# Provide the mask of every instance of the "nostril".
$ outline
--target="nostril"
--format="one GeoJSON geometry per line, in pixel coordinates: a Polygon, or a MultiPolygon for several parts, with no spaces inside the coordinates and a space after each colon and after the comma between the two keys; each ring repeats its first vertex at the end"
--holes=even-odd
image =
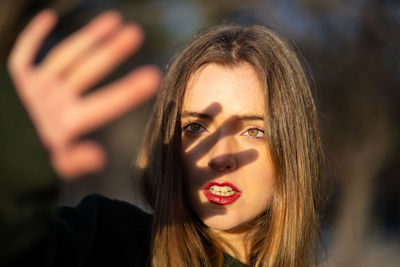
{"type": "Polygon", "coordinates": [[[209,167],[217,171],[227,171],[227,170],[231,171],[235,169],[236,169],[236,161],[233,155],[222,155],[224,156],[220,156],[212,158],[209,163],[209,167]]]}

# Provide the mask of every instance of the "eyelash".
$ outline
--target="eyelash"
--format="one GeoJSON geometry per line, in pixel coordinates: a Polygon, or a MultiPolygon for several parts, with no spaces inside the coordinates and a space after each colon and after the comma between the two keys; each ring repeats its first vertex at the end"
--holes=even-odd
{"type": "Polygon", "coordinates": [[[194,122],[190,122],[186,124],[182,129],[182,130],[187,132],[190,133],[194,134],[196,133],[205,131],[205,129],[201,124],[194,122]],[[195,131],[189,129],[189,127],[193,125],[198,125],[201,129],[202,127],[203,131],[197,131],[199,130],[195,131]]]}
{"type": "Polygon", "coordinates": [[[259,127],[255,126],[251,126],[247,128],[243,133],[243,135],[248,136],[251,138],[255,138],[259,139],[260,138],[264,138],[265,133],[264,130],[259,127]],[[244,133],[248,133],[251,130],[256,130],[258,131],[257,135],[255,136],[248,134],[247,135],[244,133]],[[258,136],[258,133],[260,133],[263,135],[259,136],[258,136]]]}
{"type": "MultiPolygon", "coordinates": [[[[259,127],[255,126],[251,126],[247,128],[241,135],[248,136],[251,138],[263,138],[264,136],[264,130],[263,130],[259,127]],[[248,133],[250,130],[254,130],[258,131],[256,136],[252,135],[251,135],[248,133]],[[262,134],[262,136],[258,136],[258,132],[262,134]],[[249,134],[246,134],[247,133],[249,134]]],[[[182,129],[182,130],[191,134],[194,134],[206,131],[206,130],[201,124],[194,122],[188,122],[182,129]],[[192,126],[195,125],[199,127],[199,129],[197,130],[192,130],[188,128],[192,126]],[[200,130],[201,129],[203,130],[200,130]]]]}

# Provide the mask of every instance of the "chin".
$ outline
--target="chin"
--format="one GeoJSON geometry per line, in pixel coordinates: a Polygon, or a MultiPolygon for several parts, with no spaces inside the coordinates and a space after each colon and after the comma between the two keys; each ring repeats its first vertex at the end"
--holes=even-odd
{"type": "Polygon", "coordinates": [[[208,201],[204,196],[199,194],[199,199],[191,199],[191,202],[195,216],[205,225],[211,229],[215,230],[226,231],[234,229],[244,224],[248,221],[252,220],[251,214],[243,214],[243,210],[238,208],[235,204],[235,206],[227,205],[216,205],[208,201]],[[242,212],[238,212],[241,210],[242,212]]]}
{"type": "Polygon", "coordinates": [[[208,227],[213,230],[226,231],[234,229],[238,227],[244,223],[243,218],[240,219],[236,218],[232,218],[232,216],[227,216],[226,214],[224,215],[216,215],[209,217],[205,218],[201,218],[202,222],[208,227]]]}

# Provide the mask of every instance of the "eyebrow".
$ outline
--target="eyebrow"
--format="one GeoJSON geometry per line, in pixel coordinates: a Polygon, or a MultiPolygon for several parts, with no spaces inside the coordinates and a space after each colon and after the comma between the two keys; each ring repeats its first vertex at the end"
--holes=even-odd
{"type": "Polygon", "coordinates": [[[202,118],[205,119],[210,119],[211,121],[212,117],[212,116],[208,114],[195,112],[184,112],[181,114],[181,118],[192,117],[202,118]]]}
{"type": "MultiPolygon", "coordinates": [[[[208,114],[204,113],[194,112],[184,112],[181,114],[181,118],[192,117],[200,118],[205,119],[212,120],[212,116],[208,114]]],[[[238,120],[247,121],[255,121],[257,120],[264,121],[264,116],[254,115],[248,114],[250,115],[238,115],[238,120]]]]}

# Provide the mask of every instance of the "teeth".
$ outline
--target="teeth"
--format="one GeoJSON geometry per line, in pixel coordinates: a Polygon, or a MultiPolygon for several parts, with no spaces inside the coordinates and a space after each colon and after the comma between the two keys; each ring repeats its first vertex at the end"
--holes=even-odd
{"type": "Polygon", "coordinates": [[[212,185],[209,190],[212,194],[220,196],[230,196],[234,194],[236,192],[229,186],[224,186],[212,185]]]}

